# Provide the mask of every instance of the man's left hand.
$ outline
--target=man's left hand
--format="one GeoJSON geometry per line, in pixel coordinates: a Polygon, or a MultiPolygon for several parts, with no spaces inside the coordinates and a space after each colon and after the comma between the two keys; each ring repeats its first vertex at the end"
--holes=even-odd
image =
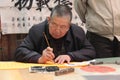
{"type": "Polygon", "coordinates": [[[63,64],[65,62],[70,63],[71,59],[69,55],[62,55],[58,56],[55,60],[55,62],[59,64],[63,64]]]}

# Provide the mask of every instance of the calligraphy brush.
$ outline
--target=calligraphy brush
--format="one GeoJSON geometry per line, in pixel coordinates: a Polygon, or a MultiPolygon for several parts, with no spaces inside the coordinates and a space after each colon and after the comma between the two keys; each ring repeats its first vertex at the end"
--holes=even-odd
{"type": "Polygon", "coordinates": [[[50,45],[46,35],[44,31],[43,34],[47,43],[48,47],[50,47],[50,45]]]}
{"type": "MultiPolygon", "coordinates": [[[[44,31],[43,34],[47,43],[48,47],[50,47],[50,45],[47,37],[44,31]]],[[[53,64],[55,62],[52,60],[51,59],[49,63],[49,61],[46,63],[50,64],[53,64]]]]}

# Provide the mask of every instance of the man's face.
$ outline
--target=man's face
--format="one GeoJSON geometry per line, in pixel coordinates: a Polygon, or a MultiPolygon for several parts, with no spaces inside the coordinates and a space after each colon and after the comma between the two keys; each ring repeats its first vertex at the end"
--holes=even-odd
{"type": "Polygon", "coordinates": [[[49,23],[49,32],[50,34],[53,38],[58,39],[62,37],[66,34],[70,27],[70,22],[68,18],[66,17],[53,17],[52,19],[50,18],[48,19],[49,23]]]}

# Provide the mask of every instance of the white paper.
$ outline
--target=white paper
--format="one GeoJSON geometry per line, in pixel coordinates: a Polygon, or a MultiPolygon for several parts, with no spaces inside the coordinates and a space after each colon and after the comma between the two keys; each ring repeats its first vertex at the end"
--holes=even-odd
{"type": "Polygon", "coordinates": [[[97,60],[91,60],[89,61],[78,62],[74,62],[67,64],[64,65],[72,67],[75,66],[86,66],[90,64],[91,62],[95,62],[97,60]]]}
{"type": "MultiPolygon", "coordinates": [[[[28,10],[25,8],[24,8],[20,11],[16,8],[18,7],[14,7],[15,2],[11,2],[12,0],[0,0],[0,8],[1,24],[2,34],[15,34],[28,33],[30,28],[35,24],[37,24],[45,20],[47,16],[48,17],[50,14],[50,12],[48,8],[46,7],[42,8],[41,13],[39,10],[35,10],[37,9],[36,3],[35,1],[37,0],[32,0],[34,1],[30,10],[28,10]]],[[[73,4],[72,4],[71,8],[72,7],[73,16],[72,23],[74,23],[80,25],[81,25],[81,23],[80,19],[74,9],[73,4]]],[[[47,4],[51,7],[53,7],[57,4],[54,4],[54,1],[56,0],[49,0],[51,1],[47,4]]],[[[75,1],[72,0],[68,0],[73,3],[75,1]]],[[[15,1],[16,1],[18,0],[13,0],[15,1]]],[[[85,30],[84,27],[83,29],[85,30]]]]}

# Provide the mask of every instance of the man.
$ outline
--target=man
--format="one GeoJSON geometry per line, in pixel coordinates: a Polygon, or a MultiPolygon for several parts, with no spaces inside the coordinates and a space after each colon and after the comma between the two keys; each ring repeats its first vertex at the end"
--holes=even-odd
{"type": "Polygon", "coordinates": [[[70,23],[72,18],[72,13],[69,7],[64,5],[57,5],[52,11],[50,17],[46,18],[48,19],[42,23],[35,25],[31,28],[28,35],[16,50],[15,55],[15,60],[18,61],[24,62],[41,63],[45,63],[48,61],[52,61],[52,60],[57,63],[60,64],[67,62],[68,63],[71,61],[84,61],[92,59],[95,57],[95,53],[94,49],[91,45],[87,40],[85,36],[84,31],[79,27],[75,25],[70,23]]]}
{"type": "Polygon", "coordinates": [[[116,57],[120,56],[120,4],[119,6],[120,0],[75,0],[74,5],[75,5],[75,9],[79,16],[82,21],[82,22],[86,23],[87,33],[88,40],[90,41],[95,48],[96,52],[96,57],[99,58],[116,57]]]}

